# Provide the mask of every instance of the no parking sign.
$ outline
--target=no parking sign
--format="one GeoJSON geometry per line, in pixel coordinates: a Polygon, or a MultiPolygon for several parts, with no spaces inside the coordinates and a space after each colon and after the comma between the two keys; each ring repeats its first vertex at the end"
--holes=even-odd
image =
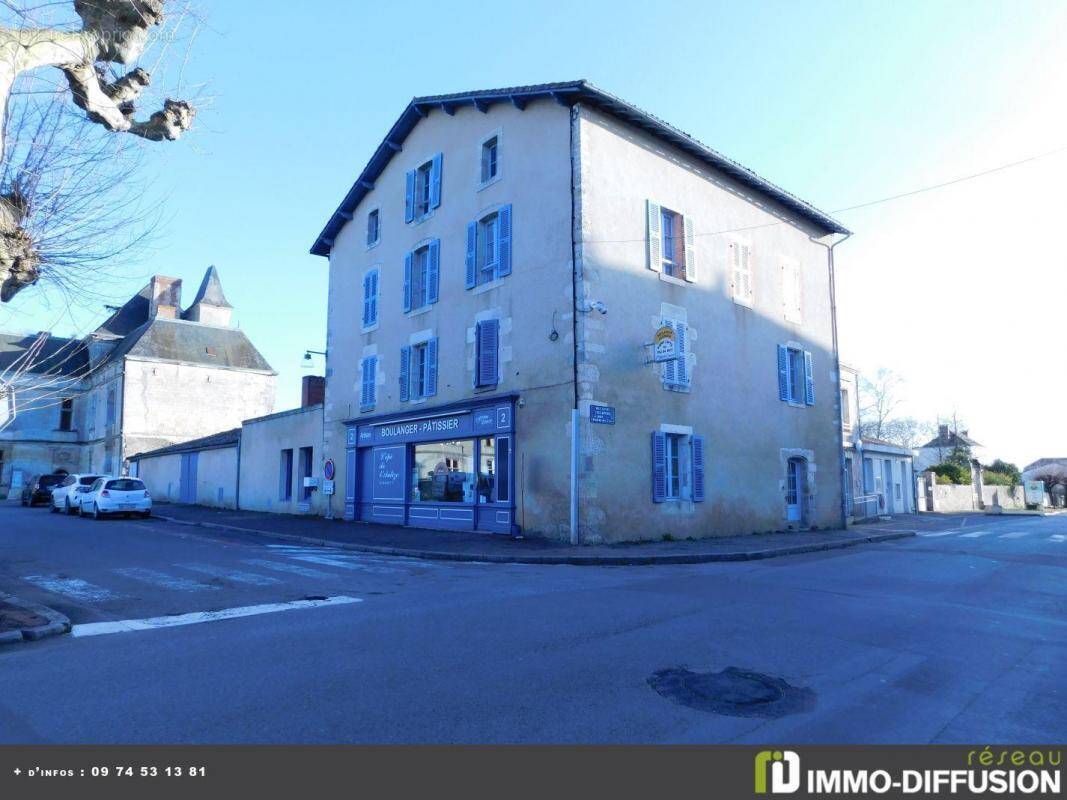
{"type": "Polygon", "coordinates": [[[335,477],[335,462],[331,459],[327,459],[324,465],[323,471],[324,479],[332,481],[335,477]]]}

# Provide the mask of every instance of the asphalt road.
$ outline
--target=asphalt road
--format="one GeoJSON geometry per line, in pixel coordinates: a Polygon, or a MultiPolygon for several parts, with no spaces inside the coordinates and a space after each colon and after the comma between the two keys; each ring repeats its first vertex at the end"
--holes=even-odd
{"type": "Polygon", "coordinates": [[[918,529],[916,538],[764,561],[679,566],[602,568],[425,562],[302,546],[151,521],[91,521],[0,505],[0,588],[55,607],[71,617],[79,634],[0,648],[0,743],[660,742],[982,742],[1061,742],[1067,739],[1067,516],[1013,518],[967,516],[908,518],[874,527],[918,529]],[[759,717],[715,713],[681,704],[654,691],[648,680],[661,670],[683,667],[699,674],[735,667],[782,679],[809,699],[781,716],[759,717]],[[112,633],[107,623],[251,607],[264,613],[178,626],[112,633]],[[307,598],[349,598],[341,605],[303,608],[286,605],[307,598]]]}

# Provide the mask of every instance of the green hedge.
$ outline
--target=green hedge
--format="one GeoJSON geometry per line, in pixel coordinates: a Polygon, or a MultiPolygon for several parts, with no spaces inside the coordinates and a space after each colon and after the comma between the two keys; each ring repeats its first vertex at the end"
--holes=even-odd
{"type": "Polygon", "coordinates": [[[929,468],[938,475],[937,484],[948,484],[965,485],[971,483],[971,475],[970,470],[957,464],[949,463],[942,463],[929,468]]]}

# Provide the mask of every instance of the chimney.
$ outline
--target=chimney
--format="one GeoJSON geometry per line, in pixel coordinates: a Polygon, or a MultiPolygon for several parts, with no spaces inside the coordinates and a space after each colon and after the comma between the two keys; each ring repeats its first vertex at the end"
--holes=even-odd
{"type": "Polygon", "coordinates": [[[326,382],[323,376],[308,375],[302,378],[301,401],[301,407],[303,408],[324,403],[326,382]]]}
{"type": "Polygon", "coordinates": [[[178,319],[180,313],[181,299],[181,280],[161,275],[153,275],[150,284],[150,307],[149,314],[150,318],[178,319]]]}
{"type": "Polygon", "coordinates": [[[939,440],[944,443],[948,441],[949,437],[949,427],[946,423],[939,426],[939,440]]]}

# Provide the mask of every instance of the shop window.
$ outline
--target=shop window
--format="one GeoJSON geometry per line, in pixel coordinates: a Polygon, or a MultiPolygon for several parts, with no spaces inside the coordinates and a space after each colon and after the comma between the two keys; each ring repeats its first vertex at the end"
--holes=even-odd
{"type": "Polygon", "coordinates": [[[416,502],[473,503],[475,498],[474,453],[474,440],[463,440],[414,444],[411,486],[411,501],[416,502]]]}
{"type": "Polygon", "coordinates": [[[510,502],[510,438],[504,437],[498,437],[496,451],[496,502],[510,502]]]}
{"type": "Polygon", "coordinates": [[[495,491],[497,480],[497,464],[495,442],[494,437],[480,439],[479,456],[478,491],[478,501],[484,503],[493,502],[495,497],[495,491]]]}

